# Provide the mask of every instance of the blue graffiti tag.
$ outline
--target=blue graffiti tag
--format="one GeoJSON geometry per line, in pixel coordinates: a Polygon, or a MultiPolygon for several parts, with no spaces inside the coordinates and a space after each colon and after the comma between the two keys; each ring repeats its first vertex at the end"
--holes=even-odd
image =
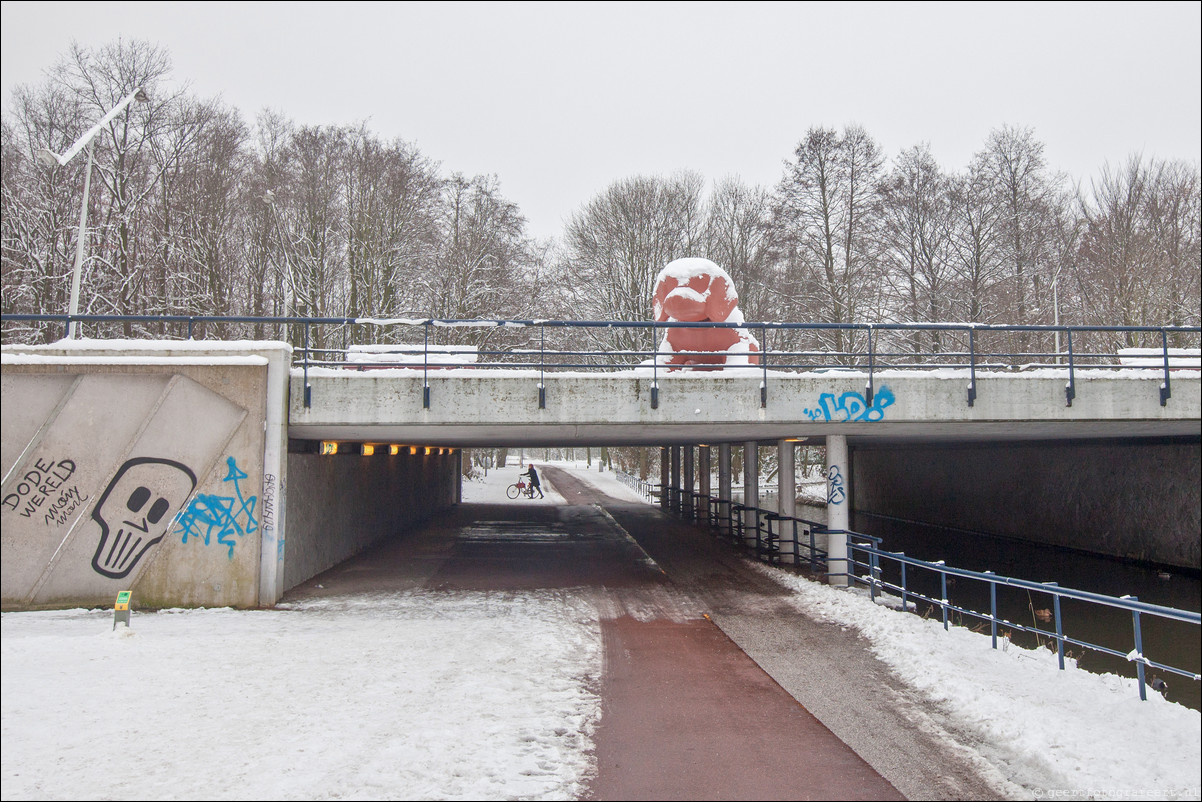
{"type": "Polygon", "coordinates": [[[824,393],[820,396],[818,408],[804,410],[811,420],[823,420],[829,422],[866,421],[881,421],[885,415],[885,409],[895,403],[895,396],[887,386],[881,386],[874,395],[872,403],[868,403],[864,395],[853,391],[845,392],[836,400],[834,393],[824,393]]]}
{"type": "Polygon", "coordinates": [[[837,465],[831,465],[828,470],[827,476],[828,480],[828,492],[827,503],[837,505],[842,503],[846,498],[846,494],[841,473],[837,465]]]}
{"type": "Polygon", "coordinates": [[[247,474],[238,468],[234,457],[227,457],[228,472],[223,481],[233,483],[234,496],[220,496],[212,494],[198,494],[184,511],[178,517],[177,522],[183,543],[187,543],[189,538],[202,539],[206,545],[211,545],[213,534],[217,534],[217,543],[227,547],[229,559],[233,558],[234,550],[239,538],[258,530],[258,522],[254,515],[258,499],[256,496],[244,497],[239,481],[248,478],[247,474]]]}

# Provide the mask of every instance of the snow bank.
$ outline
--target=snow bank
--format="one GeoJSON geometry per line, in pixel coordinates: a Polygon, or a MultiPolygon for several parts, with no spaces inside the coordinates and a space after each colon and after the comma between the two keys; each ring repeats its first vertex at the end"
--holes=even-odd
{"type": "Polygon", "coordinates": [[[958,626],[944,632],[941,622],[882,606],[861,593],[836,589],[757,563],[756,568],[795,591],[792,603],[800,610],[821,620],[857,628],[872,644],[873,651],[907,683],[919,691],[961,730],[979,741],[978,749],[1012,781],[1033,789],[1037,798],[1084,799],[1200,799],[1199,767],[1202,762],[1202,714],[1149,692],[1147,702],[1140,701],[1135,680],[1111,674],[1096,674],[1077,669],[1073,660],[1060,672],[1055,653],[1045,649],[1027,650],[1004,641],[995,651],[988,636],[958,626]]]}

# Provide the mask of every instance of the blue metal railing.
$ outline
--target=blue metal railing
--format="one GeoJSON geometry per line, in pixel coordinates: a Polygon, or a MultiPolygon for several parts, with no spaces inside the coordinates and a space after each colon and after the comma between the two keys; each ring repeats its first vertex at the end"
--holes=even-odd
{"type": "MultiPolygon", "coordinates": [[[[670,328],[734,328],[753,332],[760,338],[759,364],[731,364],[723,367],[734,374],[759,373],[760,406],[768,405],[771,371],[851,370],[865,375],[865,400],[872,402],[877,374],[885,370],[928,370],[934,368],[962,370],[968,379],[966,401],[972,407],[978,396],[978,370],[1019,370],[1037,367],[1064,370],[1066,406],[1071,406],[1077,394],[1077,375],[1087,370],[1149,370],[1149,364],[1123,364],[1112,341],[1119,337],[1157,342],[1160,404],[1167,406],[1176,356],[1169,344],[1170,334],[1189,343],[1190,350],[1202,344],[1202,328],[1195,326],[1066,326],[947,323],[894,323],[860,324],[762,322],[728,323],[633,322],[629,321],[395,319],[315,317],[80,315],[40,315],[4,314],[1,319],[6,337],[31,333],[16,326],[21,323],[67,325],[71,320],[98,330],[107,325],[158,327],[164,336],[193,339],[198,328],[246,325],[275,327],[277,335],[290,331],[298,346],[294,360],[304,373],[307,404],[310,367],[345,367],[349,340],[410,339],[409,346],[422,346],[423,361],[409,366],[423,371],[423,405],[430,405],[429,368],[448,367],[430,358],[437,352],[437,331],[470,328],[487,334],[525,332],[521,342],[480,349],[474,368],[520,368],[539,372],[537,401],[542,408],[546,402],[545,374],[552,371],[624,369],[642,365],[652,371],[651,406],[658,407],[659,373],[668,370],[706,370],[707,366],[668,365],[670,357],[707,356],[701,352],[662,351],[657,338],[670,328]],[[985,349],[979,342],[984,335],[1049,335],[1065,333],[1068,351],[985,349]],[[858,335],[858,347],[847,350],[772,348],[769,335],[814,339],[834,333],[858,335]],[[579,348],[571,330],[586,330],[593,339],[618,331],[647,344],[647,348],[579,348]],[[890,334],[936,332],[949,335],[933,350],[885,350],[890,334]],[[342,347],[332,347],[324,336],[314,345],[313,329],[341,333],[342,347]],[[547,332],[556,332],[562,342],[558,347],[548,344],[547,332]],[[1090,338],[1106,341],[1084,351],[1081,342],[1090,338]]],[[[358,361],[354,367],[397,367],[396,363],[358,361]]]]}
{"type": "Polygon", "coordinates": [[[843,576],[852,584],[867,587],[874,601],[881,593],[892,592],[898,595],[903,609],[908,609],[912,601],[923,602],[939,609],[943,625],[947,630],[952,614],[989,623],[993,645],[996,649],[999,627],[1032,634],[1038,643],[1044,639],[1055,644],[1061,670],[1065,668],[1065,644],[1136,663],[1140,699],[1146,699],[1145,666],[1200,681],[1202,674],[1150,660],[1143,651],[1141,615],[1202,627],[1202,614],[1141,602],[1133,597],[1115,597],[1058,586],[1054,583],[1041,583],[1001,576],[990,572],[975,572],[917,559],[882,549],[880,539],[858,533],[832,531],[827,534],[847,534],[848,540],[849,568],[843,576]],[[1061,602],[1066,599],[1123,610],[1132,616],[1132,649],[1126,652],[1066,635],[1064,631],[1061,602]],[[998,614],[997,595],[998,588],[1014,588],[1051,595],[1053,606],[1047,617],[1054,627],[1054,631],[1001,618],[998,614]],[[976,611],[950,602],[948,589],[949,578],[985,583],[989,587],[990,613],[976,611]],[[939,577],[941,597],[935,598],[914,589],[914,571],[928,572],[939,577]],[[882,579],[882,562],[899,566],[901,581],[891,582],[882,579]]]}
{"type": "MultiPolygon", "coordinates": [[[[917,559],[881,548],[881,539],[848,530],[831,530],[821,523],[712,496],[701,497],[711,512],[703,522],[720,536],[765,562],[778,563],[782,554],[790,554],[795,565],[804,565],[827,578],[844,578],[850,586],[865,587],[874,602],[890,593],[903,610],[917,612],[921,602],[938,611],[945,629],[951,627],[953,616],[989,624],[993,648],[997,649],[999,633],[1023,632],[1055,646],[1060,670],[1065,670],[1066,645],[1135,663],[1140,699],[1147,700],[1147,668],[1202,682],[1202,674],[1150,658],[1144,652],[1143,619],[1148,617],[1202,628],[1202,614],[1141,602],[1135,597],[1116,597],[999,575],[991,572],[977,572],[917,559]],[[1063,599],[1122,611],[1131,615],[1131,650],[1125,651],[1065,634],[1063,599]],[[998,588],[1010,588],[1050,595],[1052,606],[1046,617],[1054,629],[1047,630],[999,616],[998,588]],[[982,582],[989,588],[990,609],[987,614],[950,601],[949,581],[958,580],[982,582]],[[827,552],[818,546],[816,537],[842,536],[848,536],[847,570],[831,572],[827,552]],[[916,573],[924,572],[939,577],[939,597],[918,589],[916,573]],[[901,578],[895,582],[884,579],[884,565],[893,564],[901,578]]],[[[691,518],[687,511],[681,511],[682,517],[691,518]]]]}
{"type": "Polygon", "coordinates": [[[653,501],[658,494],[659,485],[639,478],[625,472],[618,470],[614,470],[615,475],[622,483],[636,492],[642,497],[649,502],[653,501]]]}

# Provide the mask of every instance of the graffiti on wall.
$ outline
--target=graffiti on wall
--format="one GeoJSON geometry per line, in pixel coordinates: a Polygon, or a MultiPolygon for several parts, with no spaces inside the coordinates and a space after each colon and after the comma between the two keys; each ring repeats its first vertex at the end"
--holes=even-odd
{"type": "Polygon", "coordinates": [[[206,546],[215,543],[227,547],[229,559],[233,558],[235,547],[241,538],[258,530],[259,523],[255,516],[258,496],[246,496],[240,482],[249,476],[238,467],[234,457],[227,457],[228,472],[222,482],[231,483],[229,489],[234,495],[198,494],[178,518],[178,532],[181,536],[181,542],[187,543],[189,538],[202,540],[206,546]]]}
{"type": "Polygon", "coordinates": [[[816,408],[803,410],[812,421],[840,422],[857,421],[881,421],[885,416],[885,409],[895,403],[895,396],[888,386],[881,386],[874,395],[870,404],[863,393],[851,391],[842,393],[838,398],[832,393],[823,393],[816,408]]]}
{"type": "Polygon", "coordinates": [[[842,504],[846,498],[846,491],[840,470],[837,465],[831,465],[827,470],[828,488],[827,504],[836,505],[842,504]]]}
{"type": "Polygon", "coordinates": [[[149,549],[162,540],[176,512],[181,508],[196,486],[196,476],[189,467],[171,460],[147,457],[129,459],[122,465],[101,495],[92,512],[92,517],[101,527],[101,536],[92,560],[93,570],[102,575],[116,580],[129,575],[149,549]]]}
{"type": "MultiPolygon", "coordinates": [[[[279,538],[276,526],[276,514],[277,478],[274,474],[264,473],[263,490],[261,510],[261,528],[264,541],[269,541],[272,537],[279,538]]],[[[277,540],[277,560],[282,560],[283,554],[283,540],[277,540]]]]}
{"type": "Polygon", "coordinates": [[[37,512],[41,514],[45,526],[61,526],[89,497],[81,492],[77,484],[66,484],[76,471],[76,462],[71,459],[52,460],[41,458],[34,460],[34,466],[24,474],[2,501],[3,506],[26,518],[33,518],[37,512]]]}

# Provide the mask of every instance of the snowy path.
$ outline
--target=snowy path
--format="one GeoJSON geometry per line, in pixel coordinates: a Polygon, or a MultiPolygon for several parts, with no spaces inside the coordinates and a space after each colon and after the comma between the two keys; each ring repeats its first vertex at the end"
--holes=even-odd
{"type": "MultiPolygon", "coordinates": [[[[133,630],[112,632],[111,611],[79,611],[3,614],[2,777],[4,798],[294,798],[571,799],[587,794],[594,774],[605,654],[602,620],[691,619],[703,611],[794,696],[909,797],[1128,798],[1199,799],[1200,715],[1156,697],[1141,704],[1127,680],[1056,669],[1051,655],[1015,649],[994,652],[983,637],[962,630],[946,633],[937,625],[739,558],[701,534],[659,516],[607,474],[576,472],[612,495],[632,501],[608,506],[668,574],[670,587],[650,585],[621,597],[577,588],[570,574],[549,585],[542,561],[508,557],[524,579],[505,593],[483,589],[495,563],[498,528],[479,530],[473,559],[441,574],[450,545],[430,529],[401,540],[426,550],[420,560],[397,550],[299,588],[280,609],[265,611],[196,610],[135,613],[133,630]],[[659,521],[648,533],[635,518],[659,521]]],[[[547,500],[517,502],[552,546],[564,533],[560,496],[550,487],[547,500]]],[[[512,478],[495,472],[488,483],[468,483],[464,501],[492,504],[512,478]]]]}

